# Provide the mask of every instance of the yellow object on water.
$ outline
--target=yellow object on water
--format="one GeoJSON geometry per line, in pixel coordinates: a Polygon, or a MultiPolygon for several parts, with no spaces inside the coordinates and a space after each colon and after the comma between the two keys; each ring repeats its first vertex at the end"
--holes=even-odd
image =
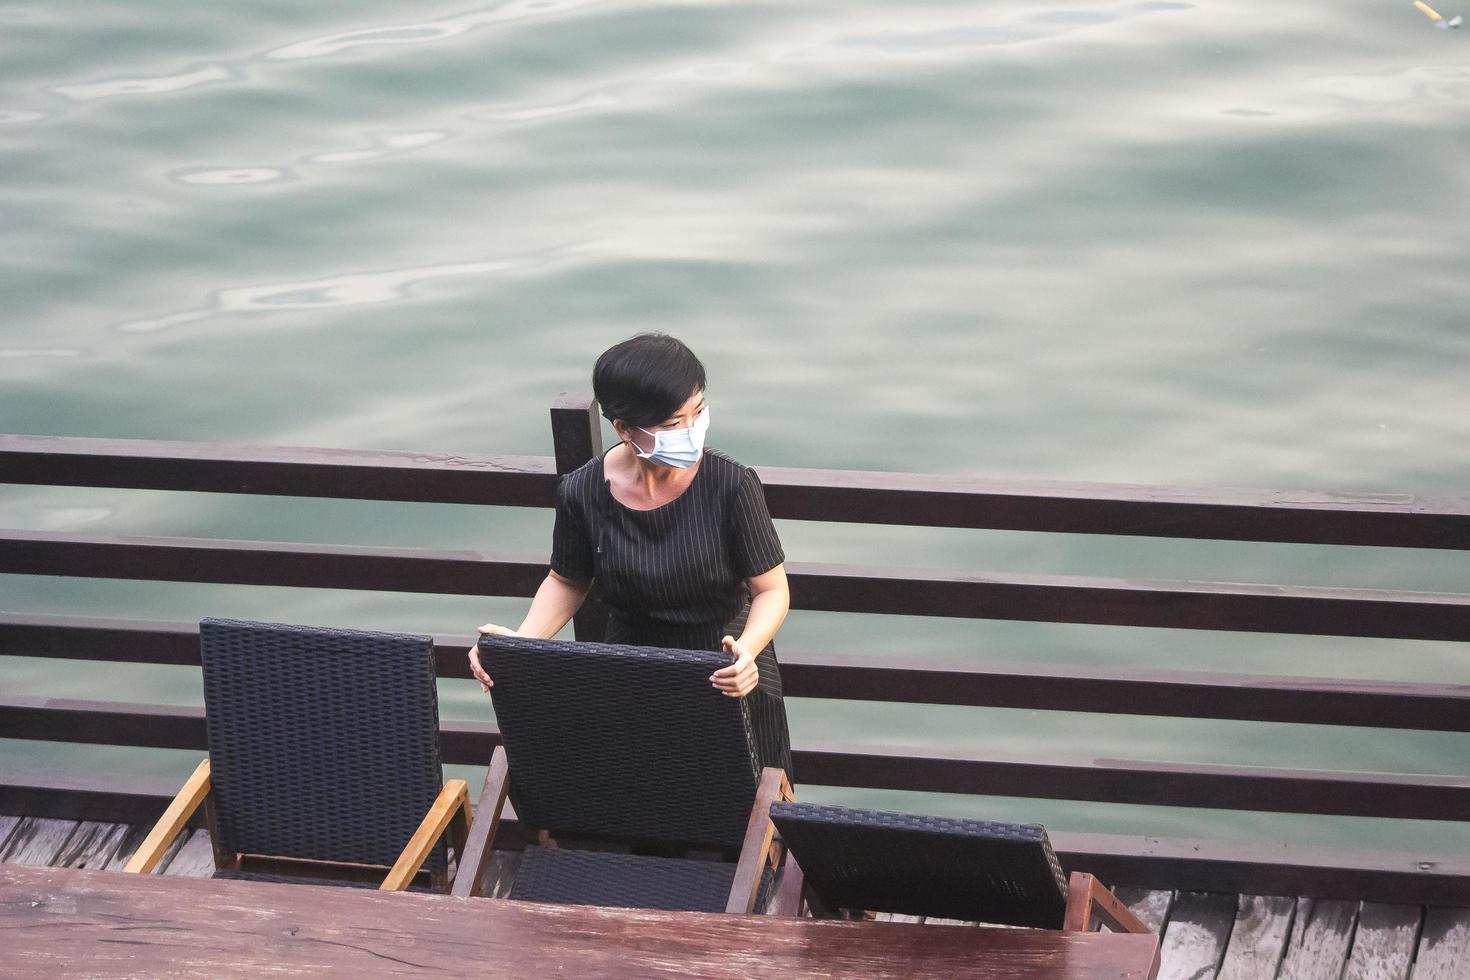
{"type": "Polygon", "coordinates": [[[1421,10],[1438,28],[1458,28],[1462,22],[1462,17],[1457,15],[1447,21],[1435,10],[1422,0],[1413,0],[1414,6],[1421,10]]]}
{"type": "Polygon", "coordinates": [[[1421,0],[1414,0],[1414,5],[1419,9],[1434,22],[1439,22],[1443,21],[1443,17],[1426,3],[1421,0]]]}

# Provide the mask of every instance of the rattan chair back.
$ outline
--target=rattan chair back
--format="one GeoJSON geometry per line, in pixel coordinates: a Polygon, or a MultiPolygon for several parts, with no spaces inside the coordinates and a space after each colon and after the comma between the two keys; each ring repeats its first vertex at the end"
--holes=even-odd
{"type": "Polygon", "coordinates": [[[555,834],[739,848],[743,840],[759,776],[745,700],[727,697],[710,687],[709,675],[729,662],[722,653],[492,636],[480,639],[481,656],[494,682],[492,696],[509,767],[511,800],[523,825],[555,834]]]}
{"type": "Polygon", "coordinates": [[[830,908],[868,910],[993,923],[1050,928],[1063,926],[1068,884],[1042,827],[943,817],[920,816],[822,805],[776,802],[769,812],[791,854],[800,864],[809,888],[830,908]]]}
{"type": "MultiPolygon", "coordinates": [[[[348,863],[392,866],[443,786],[432,638],[427,637],[207,618],[200,625],[206,720],[219,847],[226,852],[348,863]]],[[[447,845],[442,838],[423,868],[443,872],[447,866],[447,845]]]]}

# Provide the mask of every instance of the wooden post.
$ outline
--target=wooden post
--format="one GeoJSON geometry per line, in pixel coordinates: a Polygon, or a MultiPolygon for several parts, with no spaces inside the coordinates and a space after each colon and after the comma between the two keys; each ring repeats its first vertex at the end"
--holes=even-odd
{"type": "MultiPolygon", "coordinates": [[[[559,475],[571,472],[603,452],[599,405],[589,392],[583,391],[560,392],[550,408],[556,470],[559,475]]],[[[597,599],[595,587],[573,620],[575,639],[583,641],[601,641],[606,635],[607,612],[605,606],[597,599]]]]}

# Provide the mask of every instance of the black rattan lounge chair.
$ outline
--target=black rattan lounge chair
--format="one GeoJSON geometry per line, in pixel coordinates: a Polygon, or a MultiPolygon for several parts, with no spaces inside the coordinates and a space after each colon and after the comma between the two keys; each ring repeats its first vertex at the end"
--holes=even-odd
{"type": "Polygon", "coordinates": [[[216,877],[285,879],[402,889],[425,882],[440,891],[448,886],[447,830],[461,856],[469,822],[468,793],[464,780],[443,781],[440,761],[437,700],[432,641],[429,637],[210,619],[199,624],[209,753],[126,867],[127,871],[150,872],[202,802],[214,849],[216,877]]]}
{"type": "Polygon", "coordinates": [[[912,815],[830,806],[777,802],[769,813],[789,851],[776,914],[800,915],[803,903],[816,915],[874,911],[1021,926],[1088,931],[1096,918],[1114,931],[1145,932],[1150,931],[1093,876],[1074,872],[1069,880],[1064,875],[1042,826],[912,815]]]}
{"type": "Polygon", "coordinates": [[[491,693],[504,744],[495,751],[454,894],[475,895],[508,794],[523,828],[564,846],[527,846],[509,893],[512,899],[660,909],[747,912],[765,903],[759,891],[780,858],[766,812],[772,801],[792,796],[783,770],[760,767],[744,699],[726,697],[710,687],[708,675],[729,662],[722,653],[486,636],[478,642],[487,671],[496,681],[491,693]],[[738,863],[569,847],[571,841],[701,849],[740,857],[738,863]]]}

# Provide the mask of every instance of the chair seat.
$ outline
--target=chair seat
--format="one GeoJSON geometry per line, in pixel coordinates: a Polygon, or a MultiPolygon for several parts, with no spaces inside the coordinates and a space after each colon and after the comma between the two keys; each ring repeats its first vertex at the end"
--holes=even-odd
{"type": "MultiPolygon", "coordinates": [[[[566,904],[578,904],[685,911],[725,912],[736,865],[721,862],[557,848],[528,847],[524,852],[509,897],[513,899],[566,904]]],[[[763,910],[772,875],[767,871],[763,878],[756,905],[757,911],[763,910]]]]}

